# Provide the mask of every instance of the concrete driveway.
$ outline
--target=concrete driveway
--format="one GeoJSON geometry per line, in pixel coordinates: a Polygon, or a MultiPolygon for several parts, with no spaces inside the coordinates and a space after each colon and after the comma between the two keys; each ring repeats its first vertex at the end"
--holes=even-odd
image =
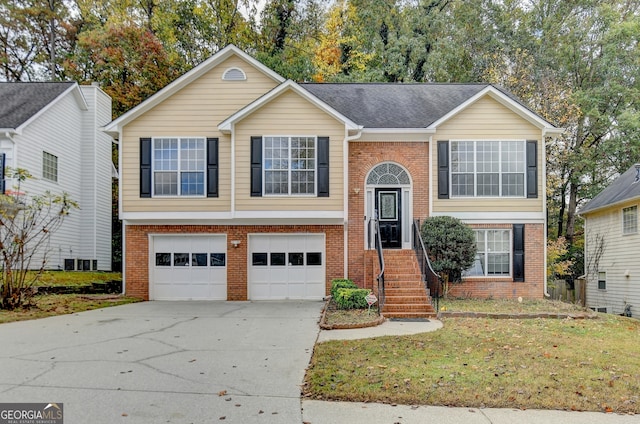
{"type": "Polygon", "coordinates": [[[318,333],[318,322],[323,302],[145,302],[50,318],[0,325],[0,402],[51,402],[64,403],[64,424],[163,423],[301,423],[300,388],[318,333]]]}

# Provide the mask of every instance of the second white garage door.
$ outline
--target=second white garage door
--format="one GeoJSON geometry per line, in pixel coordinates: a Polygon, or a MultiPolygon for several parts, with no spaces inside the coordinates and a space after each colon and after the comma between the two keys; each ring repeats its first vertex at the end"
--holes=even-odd
{"type": "Polygon", "coordinates": [[[260,234],[258,235],[249,235],[249,297],[253,300],[282,299],[322,299],[325,295],[325,234],[260,234]]]}
{"type": "Polygon", "coordinates": [[[226,236],[194,235],[186,236],[158,235],[152,237],[152,245],[150,283],[150,299],[155,300],[227,300],[226,236]]]}

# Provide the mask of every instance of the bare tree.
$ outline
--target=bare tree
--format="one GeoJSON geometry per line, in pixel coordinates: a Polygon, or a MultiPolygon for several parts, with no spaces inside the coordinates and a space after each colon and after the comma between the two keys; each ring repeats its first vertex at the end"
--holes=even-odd
{"type": "Polygon", "coordinates": [[[49,239],[60,227],[71,210],[78,208],[77,203],[71,200],[67,193],[55,194],[48,191],[40,195],[28,196],[20,191],[20,183],[31,176],[24,169],[17,169],[9,172],[9,177],[17,181],[18,187],[8,195],[0,194],[0,309],[14,309],[27,303],[33,294],[32,288],[41,276],[46,266],[47,256],[46,246],[49,239]],[[37,257],[40,263],[31,263],[37,257]]]}

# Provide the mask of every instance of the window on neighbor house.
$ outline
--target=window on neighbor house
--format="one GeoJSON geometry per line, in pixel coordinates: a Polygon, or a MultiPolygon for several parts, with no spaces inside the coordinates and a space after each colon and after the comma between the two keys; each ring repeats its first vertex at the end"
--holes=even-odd
{"type": "Polygon", "coordinates": [[[205,196],[206,147],[204,138],[153,138],[153,187],[155,196],[205,196]]]}
{"type": "Polygon", "coordinates": [[[525,197],[526,151],[526,141],[450,141],[451,170],[451,197],[525,197]]]}
{"type": "Polygon", "coordinates": [[[606,272],[598,272],[598,289],[601,290],[606,290],[606,272]]]}
{"type": "Polygon", "coordinates": [[[638,215],[637,206],[634,205],[630,207],[622,209],[622,219],[623,233],[624,235],[633,234],[637,234],[638,224],[638,215]]]}
{"type": "Polygon", "coordinates": [[[58,158],[54,155],[47,152],[43,152],[43,163],[42,174],[43,178],[51,181],[58,182],[58,158]]]}
{"type": "Polygon", "coordinates": [[[466,276],[509,276],[511,268],[511,231],[506,229],[488,230],[475,230],[477,251],[474,265],[463,274],[466,276]]]}
{"type": "Polygon", "coordinates": [[[316,137],[264,137],[263,153],[264,161],[264,195],[315,195],[316,191],[316,137]]]}

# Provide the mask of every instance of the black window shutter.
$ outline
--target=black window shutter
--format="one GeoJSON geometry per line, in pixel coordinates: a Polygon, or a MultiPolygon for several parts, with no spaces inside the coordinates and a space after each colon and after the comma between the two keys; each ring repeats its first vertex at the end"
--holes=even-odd
{"type": "Polygon", "coordinates": [[[445,141],[437,141],[438,175],[438,199],[449,199],[449,142],[445,140],[445,141]]]}
{"type": "Polygon", "coordinates": [[[524,282],[524,264],[525,260],[524,255],[524,224],[513,224],[513,278],[514,282],[524,282]]]}
{"type": "Polygon", "coordinates": [[[258,136],[251,136],[251,141],[251,197],[258,197],[262,196],[262,137],[258,136]]]}
{"type": "Polygon", "coordinates": [[[219,197],[218,184],[219,162],[219,142],[218,138],[207,138],[207,197],[219,197]]]}
{"type": "Polygon", "coordinates": [[[538,198],[538,181],[537,158],[537,140],[527,140],[526,147],[527,176],[527,198],[538,198]]]}
{"type": "Polygon", "coordinates": [[[318,157],[318,186],[317,197],[329,197],[329,137],[318,137],[317,139],[318,147],[317,145],[318,157]]]}
{"type": "Polygon", "coordinates": [[[151,169],[152,147],[152,142],[151,138],[140,138],[140,197],[145,198],[151,198],[152,174],[151,169]]]}
{"type": "Polygon", "coordinates": [[[7,154],[4,153],[0,154],[0,194],[5,194],[5,171],[6,155],[7,154]]]}

